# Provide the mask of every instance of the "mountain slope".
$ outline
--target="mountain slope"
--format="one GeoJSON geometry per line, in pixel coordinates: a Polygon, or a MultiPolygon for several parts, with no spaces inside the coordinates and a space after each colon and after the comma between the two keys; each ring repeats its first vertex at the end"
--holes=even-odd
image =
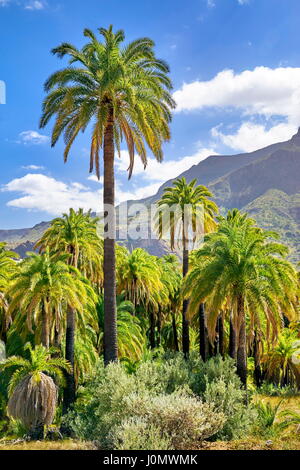
{"type": "Polygon", "coordinates": [[[291,261],[295,262],[300,261],[300,252],[299,248],[300,242],[300,192],[290,195],[278,190],[271,189],[264,194],[253,201],[243,208],[246,211],[256,220],[258,225],[269,230],[274,230],[278,232],[281,238],[290,248],[291,252],[290,257],[291,261]]]}

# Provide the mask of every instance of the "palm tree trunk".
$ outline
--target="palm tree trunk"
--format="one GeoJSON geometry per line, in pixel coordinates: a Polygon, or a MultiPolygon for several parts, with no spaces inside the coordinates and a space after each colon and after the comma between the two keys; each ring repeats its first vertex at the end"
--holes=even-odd
{"type": "Polygon", "coordinates": [[[233,317],[231,312],[230,317],[230,324],[229,343],[229,353],[230,357],[236,361],[236,356],[237,346],[236,341],[237,343],[236,331],[233,322],[233,317]]]}
{"type": "Polygon", "coordinates": [[[179,347],[178,336],[177,332],[176,321],[174,313],[172,311],[172,325],[173,333],[174,343],[175,351],[178,352],[179,352],[179,347]]]}
{"type": "MultiPolygon", "coordinates": [[[[183,302],[182,319],[182,350],[185,357],[187,359],[189,355],[190,342],[189,335],[189,322],[187,318],[188,300],[184,298],[183,302]]],[[[183,252],[183,277],[184,279],[187,274],[188,270],[188,266],[189,260],[188,261],[189,254],[188,250],[184,247],[183,252]]],[[[185,239],[183,242],[185,246],[185,239]]]]}
{"type": "Polygon", "coordinates": [[[200,355],[203,361],[205,362],[207,358],[207,353],[206,355],[207,347],[206,327],[205,314],[205,307],[204,303],[201,303],[199,309],[199,330],[200,350],[200,355]]]}
{"type": "Polygon", "coordinates": [[[254,336],[253,352],[254,358],[254,366],[255,364],[254,372],[254,376],[255,382],[257,387],[260,387],[262,383],[262,374],[259,357],[259,345],[257,337],[257,332],[255,329],[254,336]]]}
{"type": "Polygon", "coordinates": [[[219,351],[219,316],[216,323],[215,336],[215,338],[213,348],[213,354],[214,356],[218,355],[219,351]]]}
{"type": "Polygon", "coordinates": [[[150,330],[149,335],[150,347],[151,349],[155,349],[156,346],[155,341],[155,321],[154,314],[151,310],[150,313],[150,330]]]}
{"type": "Polygon", "coordinates": [[[69,308],[67,312],[66,342],[65,347],[65,358],[69,361],[72,366],[72,372],[65,372],[66,386],[64,390],[63,403],[63,414],[66,414],[70,407],[75,402],[76,394],[75,380],[74,371],[74,352],[75,338],[76,318],[76,314],[73,308],[69,308]]]}
{"type": "Polygon", "coordinates": [[[214,356],[214,348],[210,340],[208,342],[208,357],[210,358],[214,356]]]}
{"type": "Polygon", "coordinates": [[[219,321],[219,353],[223,358],[224,356],[224,324],[223,317],[221,314],[219,317],[218,323],[219,321]]]}
{"type": "Polygon", "coordinates": [[[116,273],[115,250],[115,192],[114,187],[115,183],[114,178],[114,145],[113,122],[113,109],[110,107],[107,124],[104,136],[104,190],[103,199],[105,216],[107,217],[107,223],[104,228],[104,361],[105,365],[117,361],[118,357],[117,336],[116,290],[116,273]]]}
{"type": "Polygon", "coordinates": [[[160,305],[158,309],[157,320],[157,345],[159,348],[161,341],[161,308],[160,305]]]}
{"type": "Polygon", "coordinates": [[[45,308],[45,306],[43,302],[41,311],[42,317],[42,325],[41,342],[43,346],[47,349],[49,349],[49,336],[50,332],[49,323],[49,317],[45,308]]]}
{"type": "Polygon", "coordinates": [[[239,330],[239,336],[237,354],[237,373],[240,378],[243,385],[246,389],[247,383],[247,355],[246,332],[246,326],[244,306],[244,302],[242,296],[239,296],[237,301],[238,303],[238,315],[240,327],[239,330]]]}

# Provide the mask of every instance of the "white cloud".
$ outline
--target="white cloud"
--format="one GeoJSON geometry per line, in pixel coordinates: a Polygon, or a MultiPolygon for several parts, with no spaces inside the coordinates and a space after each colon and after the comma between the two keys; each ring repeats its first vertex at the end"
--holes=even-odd
{"type": "Polygon", "coordinates": [[[31,0],[27,1],[23,0],[19,1],[20,0],[0,0],[0,7],[3,7],[13,3],[25,9],[26,10],[36,11],[43,10],[47,5],[46,1],[42,0],[31,0]]]}
{"type": "Polygon", "coordinates": [[[23,177],[14,179],[2,187],[2,191],[11,193],[15,192],[21,195],[13,200],[8,201],[7,205],[11,207],[21,208],[34,211],[42,211],[52,215],[58,215],[66,211],[71,207],[75,209],[82,208],[86,210],[90,209],[100,211],[102,204],[102,191],[93,191],[80,183],[73,182],[68,184],[42,174],[29,174],[23,177]]]}
{"type": "Polygon", "coordinates": [[[212,130],[213,137],[218,138],[226,145],[234,150],[251,151],[273,143],[289,139],[295,132],[300,123],[300,68],[282,67],[273,69],[266,67],[257,67],[253,70],[247,70],[236,74],[231,70],[224,70],[208,81],[197,81],[184,85],[173,94],[177,104],[177,111],[191,111],[208,107],[230,111],[232,109],[239,110],[245,116],[252,116],[251,120],[244,122],[235,134],[223,134],[218,127],[212,130]],[[265,119],[265,125],[254,122],[258,115],[265,119]],[[277,122],[273,125],[274,121],[271,117],[277,117],[277,122]],[[282,121],[277,123],[280,115],[282,121]]]}
{"type": "Polygon", "coordinates": [[[116,203],[118,204],[125,201],[143,199],[147,197],[152,196],[156,193],[161,185],[161,183],[154,183],[139,187],[134,186],[132,190],[124,190],[122,185],[121,185],[117,183],[116,186],[116,203]]]}
{"type": "MultiPolygon", "coordinates": [[[[35,174],[29,173],[23,177],[14,179],[1,188],[1,192],[14,193],[20,194],[19,196],[7,202],[7,206],[32,211],[40,211],[55,216],[67,211],[72,207],[75,209],[82,208],[86,210],[92,209],[94,211],[99,212],[103,209],[102,200],[103,195],[102,188],[94,190],[78,182],[65,183],[54,178],[41,174],[35,174]]],[[[139,188],[134,187],[132,190],[124,190],[122,185],[116,181],[116,204],[129,200],[141,199],[152,195],[156,193],[161,183],[150,184],[139,188]]]]}
{"type": "Polygon", "coordinates": [[[103,183],[103,175],[102,177],[101,175],[99,180],[98,177],[95,175],[90,175],[87,179],[94,182],[98,183],[102,185],[103,183]]]}
{"type": "Polygon", "coordinates": [[[298,127],[288,123],[279,123],[268,129],[263,125],[247,121],[243,123],[239,128],[236,133],[230,134],[225,134],[220,131],[220,126],[217,126],[211,130],[212,136],[221,140],[222,143],[231,148],[238,151],[249,152],[265,147],[271,144],[283,141],[290,139],[292,135],[296,133],[298,127]]]}
{"type": "Polygon", "coordinates": [[[284,116],[294,123],[300,122],[300,68],[284,67],[273,69],[266,67],[257,67],[253,70],[246,70],[240,73],[235,74],[233,70],[226,70],[222,71],[209,81],[197,81],[187,84],[186,83],[178,90],[174,94],[174,98],[177,103],[177,112],[184,111],[199,110],[205,107],[223,107],[240,109],[246,114],[257,114],[269,117],[273,115],[279,115],[284,116]]]}
{"type": "Polygon", "coordinates": [[[33,165],[34,164],[30,165],[22,166],[22,169],[34,171],[41,170],[45,169],[44,168],[43,166],[33,165]]]}
{"type": "MultiPolygon", "coordinates": [[[[211,155],[216,154],[214,148],[202,148],[197,150],[195,154],[183,157],[179,160],[165,160],[160,163],[153,158],[148,158],[148,164],[145,170],[138,156],[136,156],[136,159],[132,178],[134,182],[134,176],[142,176],[143,180],[154,183],[163,183],[168,180],[176,177],[183,172],[211,155]]],[[[121,150],[121,159],[117,159],[116,162],[117,170],[121,172],[126,172],[129,164],[129,156],[127,150],[121,150]]]]}
{"type": "Polygon", "coordinates": [[[240,5],[244,5],[249,3],[250,0],[238,0],[238,2],[240,5]]]}
{"type": "MultiPolygon", "coordinates": [[[[103,177],[101,177],[100,182],[99,189],[94,190],[78,182],[74,182],[66,183],[40,173],[29,173],[22,177],[14,179],[3,186],[0,191],[10,193],[18,193],[17,197],[8,201],[6,206],[25,209],[32,211],[38,211],[45,212],[53,216],[69,210],[70,206],[75,209],[82,208],[85,210],[91,209],[98,212],[102,210],[102,193],[103,177]]],[[[116,204],[129,200],[133,200],[142,199],[155,194],[162,183],[172,178],[176,177],[181,173],[208,156],[215,153],[214,149],[202,149],[197,151],[194,155],[184,157],[179,161],[171,160],[160,163],[150,157],[149,164],[145,172],[143,166],[137,156],[135,169],[132,181],[132,187],[129,189],[124,189],[124,185],[116,180],[116,204]],[[138,179],[134,180],[134,175],[138,176],[138,179]]],[[[128,151],[122,150],[122,158],[117,160],[117,169],[122,175],[127,169],[129,160],[128,151]]],[[[94,175],[91,175],[86,179],[93,182],[99,182],[94,175]]],[[[38,169],[36,165],[27,165],[32,170],[38,169]]]]}
{"type": "Polygon", "coordinates": [[[213,0],[207,0],[207,5],[210,9],[211,8],[215,7],[215,1],[213,0]]]}
{"type": "Polygon", "coordinates": [[[19,143],[30,144],[38,145],[43,144],[49,142],[49,137],[45,135],[43,135],[37,132],[32,130],[27,130],[29,131],[24,131],[19,134],[19,139],[20,137],[19,143]]]}
{"type": "Polygon", "coordinates": [[[39,0],[35,0],[30,2],[25,5],[25,9],[30,10],[41,10],[45,8],[46,7],[46,3],[42,1],[39,0]]]}

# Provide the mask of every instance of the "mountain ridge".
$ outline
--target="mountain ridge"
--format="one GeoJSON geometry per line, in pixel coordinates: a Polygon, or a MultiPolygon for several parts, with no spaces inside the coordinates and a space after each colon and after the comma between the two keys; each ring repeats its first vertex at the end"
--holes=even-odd
{"type": "MultiPolygon", "coordinates": [[[[290,258],[296,262],[300,260],[300,127],[298,131],[290,140],[273,144],[258,150],[251,152],[232,155],[211,155],[177,176],[186,178],[188,182],[196,177],[198,184],[205,184],[213,192],[215,201],[219,205],[221,214],[235,207],[247,211],[257,219],[258,224],[264,228],[271,228],[278,231],[283,239],[291,248],[290,258]]],[[[34,244],[50,224],[50,221],[40,223],[31,228],[11,230],[0,230],[0,240],[5,241],[23,257],[25,248],[32,248],[34,244]]],[[[122,242],[133,248],[137,246],[143,247],[153,254],[160,256],[169,250],[165,244],[157,240],[148,241],[142,240],[133,241],[129,240],[122,242]]],[[[129,205],[135,203],[143,203],[147,206],[154,203],[163,193],[164,188],[172,184],[173,178],[162,184],[155,195],[142,199],[126,201],[129,205]]]]}

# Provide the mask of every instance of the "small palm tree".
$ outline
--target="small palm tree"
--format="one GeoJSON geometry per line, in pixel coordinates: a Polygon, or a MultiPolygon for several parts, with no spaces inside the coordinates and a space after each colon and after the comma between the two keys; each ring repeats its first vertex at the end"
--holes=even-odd
{"type": "Polygon", "coordinates": [[[154,42],[148,38],[142,38],[134,41],[125,46],[124,42],[125,36],[122,30],[114,32],[111,25],[108,29],[99,28],[103,41],[99,41],[94,33],[88,29],[84,29],[84,34],[88,39],[88,43],[80,50],[71,44],[63,43],[52,51],[60,58],[68,56],[70,65],[50,76],[45,85],[47,96],[43,105],[43,113],[40,124],[43,128],[54,115],[56,119],[52,134],[52,147],[56,144],[59,138],[64,133],[65,143],[64,161],[68,159],[69,152],[80,131],[85,131],[89,124],[93,124],[92,131],[90,161],[90,173],[95,167],[98,179],[100,175],[100,150],[103,149],[104,177],[103,203],[105,212],[109,215],[109,223],[105,225],[104,250],[104,282],[105,326],[104,330],[105,340],[104,360],[106,364],[117,359],[116,281],[115,258],[115,185],[114,170],[115,148],[120,152],[121,140],[125,139],[129,153],[129,177],[131,176],[134,164],[135,152],[139,155],[146,168],[147,162],[147,145],[159,162],[163,159],[162,144],[170,139],[170,130],[171,110],[176,106],[170,93],[172,86],[168,74],[170,69],[165,62],[156,58],[154,51],[154,42]]]}
{"type": "MultiPolygon", "coordinates": [[[[121,361],[126,359],[136,361],[140,360],[142,356],[145,347],[146,339],[143,333],[139,318],[135,314],[135,308],[132,302],[125,300],[121,296],[117,296],[117,311],[118,315],[117,322],[119,347],[118,350],[118,357],[121,361]]],[[[103,296],[100,296],[97,306],[98,317],[100,333],[98,337],[98,348],[99,352],[103,351],[103,338],[104,316],[104,303],[103,296]]]]}
{"type": "Polygon", "coordinates": [[[7,250],[6,243],[1,242],[0,245],[0,340],[6,341],[6,336],[7,330],[11,322],[11,318],[7,313],[8,306],[8,302],[6,292],[15,272],[16,272],[17,268],[17,264],[15,260],[19,258],[18,254],[12,251],[7,250]]]}
{"type": "Polygon", "coordinates": [[[271,437],[276,436],[277,433],[284,430],[287,426],[287,423],[284,421],[279,421],[278,419],[282,414],[284,412],[279,412],[282,402],[282,400],[277,403],[278,404],[272,405],[269,401],[263,402],[257,402],[256,407],[257,415],[260,434],[262,433],[267,437],[271,437]]]}
{"type": "MultiPolygon", "coordinates": [[[[177,351],[179,351],[179,347],[177,327],[177,320],[181,302],[181,292],[182,278],[179,261],[176,255],[166,255],[158,260],[158,262],[162,272],[161,279],[164,287],[165,295],[162,296],[161,307],[158,316],[158,327],[159,339],[160,341],[161,325],[161,313],[163,313],[165,321],[167,322],[171,320],[169,325],[171,329],[172,340],[169,336],[173,348],[177,351]]],[[[166,335],[166,327],[164,330],[164,335],[166,335]]]]}
{"type": "MultiPolygon", "coordinates": [[[[16,314],[15,328],[21,333],[27,333],[24,323],[25,316],[28,330],[35,333],[36,340],[41,342],[44,347],[48,349],[54,335],[62,331],[66,331],[66,358],[74,367],[74,342],[69,340],[75,336],[76,317],[80,319],[85,315],[90,316],[89,310],[93,309],[96,298],[94,291],[87,280],[83,278],[77,269],[67,264],[68,255],[62,255],[51,258],[48,247],[42,255],[33,253],[21,263],[18,271],[8,291],[11,301],[7,312],[12,315],[16,314]],[[70,310],[74,314],[70,323],[70,310]]],[[[75,385],[74,372],[67,374],[67,387],[65,388],[64,411],[75,401],[75,385]]]]}
{"type": "Polygon", "coordinates": [[[29,331],[33,332],[33,325],[35,325],[35,330],[40,341],[45,348],[49,348],[51,337],[51,333],[53,322],[61,314],[64,304],[78,310],[82,310],[83,306],[83,301],[86,296],[84,287],[79,278],[80,274],[71,269],[65,262],[67,257],[60,257],[55,260],[52,259],[47,248],[46,252],[41,255],[34,253],[22,261],[16,274],[13,282],[8,290],[8,294],[11,300],[8,310],[8,313],[12,315],[16,312],[20,312],[26,318],[29,331]]]}
{"type": "Polygon", "coordinates": [[[9,391],[8,414],[15,419],[20,420],[29,433],[32,438],[38,438],[43,437],[44,427],[51,424],[54,418],[57,400],[57,388],[51,376],[55,377],[57,383],[64,385],[64,377],[63,370],[71,372],[71,366],[65,359],[59,358],[51,358],[51,352],[41,345],[36,346],[34,350],[28,342],[24,347],[24,351],[29,351],[30,358],[28,360],[24,358],[15,356],[10,357],[0,364],[0,370],[13,368],[13,372],[9,384],[9,391]]]}
{"type": "Polygon", "coordinates": [[[156,258],[140,248],[136,248],[123,259],[123,263],[118,272],[118,292],[120,295],[123,291],[126,299],[131,301],[134,305],[136,307],[141,304],[149,304],[157,292],[163,288],[161,280],[161,271],[157,262],[156,258]]]}
{"type": "Polygon", "coordinates": [[[134,306],[140,313],[144,313],[149,320],[150,325],[149,334],[150,348],[155,349],[155,327],[156,321],[161,317],[162,304],[167,302],[167,294],[163,280],[163,273],[157,257],[151,255],[141,248],[136,248],[128,256],[123,259],[123,263],[118,273],[118,293],[124,292],[125,298],[133,302],[134,306]]]}
{"type": "Polygon", "coordinates": [[[285,328],[279,336],[277,344],[271,348],[272,349],[265,353],[262,359],[262,363],[266,371],[266,377],[281,386],[295,385],[300,389],[300,341],[296,334],[285,328]]]}
{"type": "MultiPolygon", "coordinates": [[[[216,225],[214,218],[218,210],[217,205],[209,199],[214,196],[205,186],[201,185],[196,186],[196,178],[189,183],[183,177],[174,181],[173,186],[164,189],[164,194],[158,202],[157,218],[156,225],[160,239],[166,232],[170,232],[170,246],[173,251],[176,244],[176,231],[179,235],[178,240],[181,240],[180,247],[182,250],[183,266],[182,270],[183,274],[183,278],[187,275],[189,267],[189,246],[191,242],[195,243],[202,235],[215,229],[216,225]],[[203,219],[203,224],[197,225],[199,218],[203,219]],[[171,216],[164,217],[164,213],[171,216]],[[190,235],[190,230],[192,233],[192,238],[190,235]],[[200,233],[196,231],[200,229],[200,233]]],[[[188,301],[184,298],[182,310],[182,347],[184,355],[187,357],[189,353],[189,322],[187,315],[188,301]]]]}
{"type": "MultiPolygon", "coordinates": [[[[52,221],[51,225],[35,246],[43,253],[50,249],[52,257],[67,255],[67,263],[72,267],[80,270],[83,276],[87,277],[97,288],[103,286],[103,244],[98,235],[97,230],[98,218],[92,217],[90,212],[84,213],[82,209],[76,211],[71,208],[69,213],[57,218],[52,221]]],[[[76,333],[76,315],[74,306],[68,304],[67,315],[66,340],[65,344],[66,352],[65,357],[74,366],[75,337],[76,333]]],[[[65,412],[75,399],[75,378],[74,375],[68,377],[67,386],[65,389],[64,408],[65,412]]]]}

